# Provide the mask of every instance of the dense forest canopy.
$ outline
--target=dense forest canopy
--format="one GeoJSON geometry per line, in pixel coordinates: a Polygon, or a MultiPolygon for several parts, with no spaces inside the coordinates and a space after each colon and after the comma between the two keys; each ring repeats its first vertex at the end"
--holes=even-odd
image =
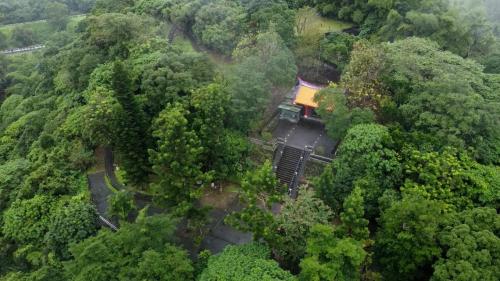
{"type": "MultiPolygon", "coordinates": [[[[0,281],[219,280],[366,280],[459,280],[496,281],[500,273],[500,3],[495,0],[356,0],[71,0],[23,1],[0,0],[0,50],[44,44],[43,48],[34,52],[0,54],[0,281]],[[299,77],[324,86],[315,97],[320,126],[335,144],[330,161],[308,162],[295,199],[276,176],[276,158],[267,149],[280,149],[272,132],[278,121],[277,109],[299,77]],[[227,241],[220,239],[218,226],[231,235],[227,241]],[[224,244],[210,253],[210,245],[224,244]]],[[[301,124],[287,124],[293,131],[301,124]]]]}

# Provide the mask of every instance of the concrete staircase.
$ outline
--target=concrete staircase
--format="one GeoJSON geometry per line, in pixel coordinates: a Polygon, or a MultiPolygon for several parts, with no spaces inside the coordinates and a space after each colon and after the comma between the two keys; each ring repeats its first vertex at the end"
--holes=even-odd
{"type": "Polygon", "coordinates": [[[306,149],[300,149],[295,147],[289,146],[283,144],[278,146],[274,158],[275,156],[274,166],[276,174],[281,184],[287,185],[289,194],[292,198],[296,198],[298,194],[298,187],[300,179],[302,176],[308,159],[310,154],[310,151],[306,149]]]}

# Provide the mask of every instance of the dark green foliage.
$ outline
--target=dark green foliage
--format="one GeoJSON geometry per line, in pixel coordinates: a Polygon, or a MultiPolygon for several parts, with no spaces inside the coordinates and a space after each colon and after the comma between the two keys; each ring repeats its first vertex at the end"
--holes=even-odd
{"type": "Polygon", "coordinates": [[[334,210],[339,211],[345,199],[353,189],[356,184],[362,189],[365,197],[365,206],[368,217],[375,217],[378,213],[378,199],[386,189],[395,188],[400,181],[401,173],[401,166],[398,155],[394,150],[390,148],[392,140],[387,128],[380,125],[370,124],[356,125],[348,131],[347,135],[339,147],[336,158],[329,168],[325,170],[323,175],[317,180],[315,185],[318,195],[330,205],[334,210]]]}
{"type": "Polygon", "coordinates": [[[365,109],[357,107],[350,109],[347,104],[347,99],[341,89],[334,87],[330,87],[320,91],[316,98],[319,102],[320,106],[318,112],[326,123],[326,129],[329,136],[335,140],[342,140],[350,128],[358,124],[373,123],[375,118],[373,112],[369,109],[365,109]]]}
{"type": "Polygon", "coordinates": [[[243,8],[233,1],[222,0],[218,1],[213,1],[206,5],[202,5],[195,17],[195,22],[193,26],[193,32],[199,41],[208,47],[226,55],[230,54],[238,41],[243,31],[246,29],[244,21],[244,16],[245,14],[243,8]]]}
{"type": "Polygon", "coordinates": [[[438,239],[441,225],[446,222],[441,203],[417,197],[406,197],[401,201],[393,203],[391,207],[382,213],[380,220],[380,228],[375,241],[375,249],[376,259],[382,267],[382,273],[385,280],[420,280],[428,278],[431,273],[430,268],[434,260],[440,256],[442,251],[438,243],[438,239]]]}
{"type": "Polygon", "coordinates": [[[398,121],[405,130],[411,134],[407,141],[414,141],[418,147],[430,146],[436,150],[448,145],[472,150],[474,157],[482,163],[494,163],[498,160],[500,133],[498,123],[498,97],[495,93],[498,88],[492,78],[483,74],[481,66],[470,60],[465,60],[451,53],[440,51],[435,43],[424,39],[412,38],[379,46],[360,46],[355,51],[342,81],[349,91],[349,102],[358,106],[374,108],[382,119],[398,121]]]}
{"type": "Polygon", "coordinates": [[[146,177],[148,172],[147,149],[147,145],[144,136],[146,134],[147,128],[144,118],[134,98],[130,77],[122,62],[115,62],[112,68],[113,72],[111,79],[111,85],[117,99],[123,109],[123,115],[119,117],[115,134],[112,138],[112,144],[116,149],[120,158],[122,167],[126,172],[126,180],[132,184],[141,185],[146,177]]]}
{"type": "Polygon", "coordinates": [[[280,268],[276,262],[270,259],[270,251],[264,245],[253,243],[240,246],[227,246],[222,253],[209,258],[207,268],[200,274],[199,281],[233,280],[252,281],[264,280],[269,281],[287,280],[291,281],[295,279],[292,274],[280,268]]]}
{"type": "Polygon", "coordinates": [[[321,59],[324,61],[334,65],[341,71],[342,71],[349,61],[351,52],[354,44],[358,39],[354,36],[344,33],[331,33],[326,36],[320,41],[321,59]]]}

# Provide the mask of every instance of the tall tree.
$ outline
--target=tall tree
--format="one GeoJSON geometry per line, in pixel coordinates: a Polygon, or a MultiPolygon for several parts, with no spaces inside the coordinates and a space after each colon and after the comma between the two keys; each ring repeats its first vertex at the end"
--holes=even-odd
{"type": "Polygon", "coordinates": [[[123,114],[119,119],[116,129],[117,130],[114,137],[113,146],[117,148],[118,153],[121,160],[121,164],[126,172],[125,180],[136,185],[142,185],[148,174],[147,147],[145,135],[147,131],[147,126],[144,121],[144,117],[135,100],[132,86],[129,74],[126,70],[123,62],[115,62],[112,68],[111,85],[114,91],[116,98],[123,109],[123,114]]]}
{"type": "Polygon", "coordinates": [[[153,129],[153,135],[156,140],[156,149],[149,150],[150,158],[154,173],[158,176],[158,180],[152,186],[153,190],[155,194],[161,202],[169,206],[177,206],[181,208],[190,207],[194,199],[198,198],[201,193],[202,187],[207,185],[211,178],[211,173],[204,173],[202,169],[203,164],[202,157],[205,148],[201,144],[200,140],[195,132],[189,128],[188,120],[187,118],[188,114],[183,105],[177,103],[169,106],[164,110],[154,122],[153,129]]]}
{"type": "Polygon", "coordinates": [[[340,216],[342,224],[339,230],[347,236],[352,238],[358,241],[364,241],[369,238],[368,221],[364,217],[364,201],[361,188],[359,186],[355,186],[351,193],[345,200],[343,204],[343,210],[340,216]]]}
{"type": "Polygon", "coordinates": [[[316,182],[316,187],[318,194],[333,210],[340,211],[345,198],[350,194],[353,189],[355,184],[358,184],[363,191],[365,202],[365,207],[368,217],[375,217],[378,212],[378,199],[386,189],[395,188],[399,182],[401,177],[401,167],[398,154],[391,147],[392,139],[387,128],[383,126],[374,124],[361,124],[355,126],[348,131],[347,135],[337,151],[337,157],[331,165],[316,182]]]}
{"type": "Polygon", "coordinates": [[[306,256],[300,263],[301,270],[300,277],[301,280],[314,280],[321,281],[334,280],[351,281],[360,280],[361,276],[361,267],[367,255],[363,247],[363,243],[352,238],[337,238],[334,233],[334,227],[327,225],[316,225],[311,230],[307,241],[306,256]]]}

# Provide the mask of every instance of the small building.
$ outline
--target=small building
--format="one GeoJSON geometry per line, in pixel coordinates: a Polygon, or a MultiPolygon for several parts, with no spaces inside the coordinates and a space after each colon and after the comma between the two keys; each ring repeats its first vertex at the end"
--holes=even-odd
{"type": "Polygon", "coordinates": [[[287,120],[291,122],[296,123],[302,118],[310,118],[315,119],[316,115],[315,110],[319,106],[315,99],[316,94],[320,91],[323,87],[312,84],[305,81],[299,78],[297,86],[294,89],[291,96],[289,98],[290,100],[281,104],[279,107],[280,111],[280,119],[287,120]]]}

